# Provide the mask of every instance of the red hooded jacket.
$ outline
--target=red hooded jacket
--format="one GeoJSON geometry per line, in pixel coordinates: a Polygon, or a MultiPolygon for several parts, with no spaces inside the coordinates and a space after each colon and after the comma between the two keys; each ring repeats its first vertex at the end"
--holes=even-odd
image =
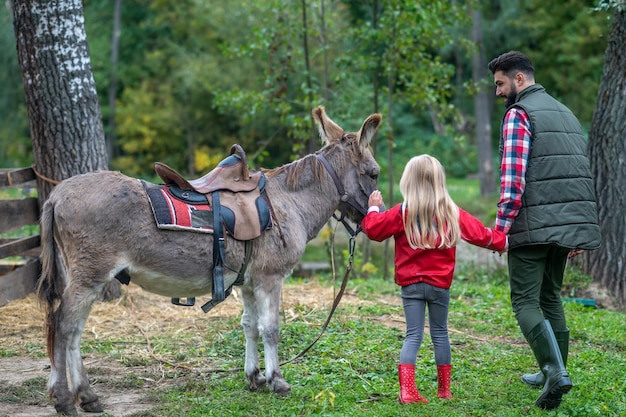
{"type": "MultiPolygon", "coordinates": [[[[412,249],[409,245],[405,234],[401,207],[401,203],[391,209],[380,213],[375,211],[368,212],[361,224],[363,231],[371,240],[382,241],[390,237],[394,237],[395,245],[395,283],[404,286],[419,282],[424,282],[440,288],[450,288],[452,282],[456,260],[456,247],[437,249],[412,249]]],[[[459,217],[462,239],[471,244],[500,252],[504,250],[506,246],[507,236],[502,232],[484,226],[482,222],[467,212],[459,208],[459,217]]]]}

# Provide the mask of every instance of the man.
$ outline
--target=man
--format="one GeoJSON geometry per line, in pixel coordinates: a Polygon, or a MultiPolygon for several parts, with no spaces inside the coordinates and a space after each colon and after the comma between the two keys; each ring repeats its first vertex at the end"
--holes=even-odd
{"type": "Polygon", "coordinates": [[[542,409],[554,409],[560,405],[562,398],[573,386],[566,369],[569,341],[569,335],[560,294],[567,259],[585,250],[597,249],[601,244],[594,187],[586,151],[587,145],[580,123],[570,110],[547,93],[542,85],[535,83],[533,66],[528,57],[518,51],[509,51],[492,60],[488,66],[494,77],[496,95],[505,99],[506,111],[502,124],[500,146],[501,168],[501,187],[496,224],[496,229],[509,234],[508,262],[512,307],[519,325],[538,362],[541,373],[523,375],[522,380],[529,385],[544,387],[535,404],[542,409]]]}

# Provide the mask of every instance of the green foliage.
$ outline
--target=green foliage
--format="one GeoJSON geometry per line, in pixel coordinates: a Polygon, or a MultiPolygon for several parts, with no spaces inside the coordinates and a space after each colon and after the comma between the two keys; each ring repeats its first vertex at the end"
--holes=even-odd
{"type": "Polygon", "coordinates": [[[570,297],[577,297],[575,296],[581,292],[579,291],[586,289],[593,281],[593,277],[583,273],[579,267],[575,266],[570,269],[568,274],[564,278],[562,290],[562,293],[570,297]]]}
{"type": "MultiPolygon", "coordinates": [[[[460,136],[443,136],[414,125],[412,126],[398,126],[397,140],[393,141],[394,169],[396,173],[393,178],[399,179],[406,163],[413,156],[421,154],[429,154],[436,157],[445,168],[447,177],[452,178],[463,178],[468,175],[476,172],[477,160],[476,147],[460,136]]],[[[379,147],[382,153],[388,152],[389,142],[385,141],[379,147]]],[[[379,157],[379,163],[383,168],[387,168],[388,161],[379,157]]]]}
{"type": "Polygon", "coordinates": [[[481,220],[486,225],[493,226],[497,212],[497,204],[499,195],[480,196],[480,185],[478,179],[474,178],[466,178],[462,179],[454,178],[447,178],[447,188],[451,196],[455,203],[481,220]]]}
{"type": "MultiPolygon", "coordinates": [[[[387,0],[376,2],[334,0],[295,2],[286,0],[240,1],[235,8],[230,0],[137,1],[123,3],[118,67],[112,68],[110,60],[113,11],[111,2],[84,2],[84,12],[91,59],[107,132],[111,133],[108,102],[109,80],[117,77],[115,133],[118,139],[110,166],[136,176],[151,175],[153,161],[163,161],[190,175],[202,173],[214,166],[235,142],[246,148],[251,166],[275,167],[318,147],[317,136],[310,115],[311,108],[323,103],[336,121],[352,131],[372,111],[381,111],[385,118],[379,134],[390,141],[373,141],[381,165],[388,165],[383,153],[390,149],[403,160],[415,153],[430,153],[442,160],[450,177],[462,177],[476,170],[476,153],[472,141],[472,90],[464,88],[470,77],[469,7],[483,7],[484,45],[488,58],[513,48],[528,52],[537,67],[537,79],[578,114],[586,127],[590,123],[609,27],[606,10],[592,12],[593,0],[577,0],[559,4],[513,1],[469,2],[387,0]]],[[[5,94],[0,99],[0,166],[24,166],[32,163],[27,118],[9,9],[0,8],[0,63],[5,94]]],[[[493,111],[493,133],[496,140],[501,112],[493,111]]]]}
{"type": "MultiPolygon", "coordinates": [[[[342,8],[332,6],[340,2],[332,2],[321,10],[316,4],[306,8],[309,18],[305,26],[303,22],[303,11],[300,4],[295,8],[293,2],[282,0],[272,0],[264,2],[248,2],[248,36],[229,39],[223,46],[224,53],[231,59],[253,63],[254,67],[246,75],[248,79],[247,83],[220,89],[216,96],[216,103],[221,110],[228,110],[239,115],[243,123],[252,122],[263,116],[275,121],[273,125],[283,131],[276,139],[288,138],[291,148],[290,159],[302,155],[305,151],[314,131],[310,114],[311,109],[320,104],[326,104],[336,120],[345,120],[344,116],[353,103],[334,98],[343,98],[342,81],[346,76],[333,64],[332,59],[341,55],[341,50],[346,44],[346,39],[341,38],[346,29],[341,18],[342,8]],[[304,49],[305,35],[308,49],[304,49]]],[[[358,116],[362,120],[364,112],[358,116]]]]}
{"type": "Polygon", "coordinates": [[[13,30],[12,18],[7,7],[0,7],[0,69],[0,83],[2,90],[0,97],[0,168],[14,168],[32,165],[33,160],[32,151],[27,122],[24,92],[21,82],[21,72],[18,64],[16,50],[16,42],[13,30]]]}
{"type": "Polygon", "coordinates": [[[573,0],[562,3],[547,2],[535,0],[524,4],[521,12],[533,18],[524,20],[523,28],[529,32],[534,48],[528,48],[528,54],[533,62],[536,72],[536,81],[544,85],[553,95],[560,99],[589,127],[591,121],[604,61],[604,54],[610,27],[607,23],[610,12],[592,10],[598,4],[598,0],[573,0]]]}

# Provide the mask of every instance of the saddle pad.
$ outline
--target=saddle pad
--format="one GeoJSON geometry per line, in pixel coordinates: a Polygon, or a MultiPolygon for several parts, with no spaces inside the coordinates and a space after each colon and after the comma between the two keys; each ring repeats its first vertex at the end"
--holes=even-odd
{"type": "Polygon", "coordinates": [[[207,202],[203,203],[195,203],[185,202],[176,198],[170,193],[168,188],[162,185],[156,185],[141,181],[148,197],[158,229],[175,230],[183,230],[204,233],[213,233],[213,214],[210,207],[207,202]]]}

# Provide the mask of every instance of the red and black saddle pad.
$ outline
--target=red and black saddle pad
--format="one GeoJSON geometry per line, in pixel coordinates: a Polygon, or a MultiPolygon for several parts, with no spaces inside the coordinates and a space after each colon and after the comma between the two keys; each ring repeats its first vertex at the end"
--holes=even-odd
{"type": "Polygon", "coordinates": [[[182,196],[185,200],[178,197],[173,193],[170,186],[161,185],[157,185],[142,181],[143,186],[149,199],[153,214],[158,228],[169,230],[183,230],[204,233],[213,233],[213,214],[210,206],[204,195],[192,192],[186,192],[195,194],[186,198],[184,194],[176,193],[182,196]]]}

